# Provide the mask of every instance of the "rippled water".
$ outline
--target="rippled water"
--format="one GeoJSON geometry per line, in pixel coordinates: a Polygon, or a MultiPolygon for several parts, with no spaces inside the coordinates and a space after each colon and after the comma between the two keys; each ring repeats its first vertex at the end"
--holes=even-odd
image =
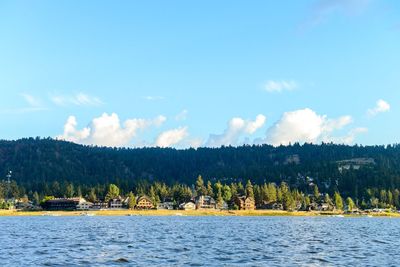
{"type": "Polygon", "coordinates": [[[387,218],[357,218],[273,217],[0,217],[0,266],[163,266],[400,266],[399,245],[400,220],[387,218]]]}

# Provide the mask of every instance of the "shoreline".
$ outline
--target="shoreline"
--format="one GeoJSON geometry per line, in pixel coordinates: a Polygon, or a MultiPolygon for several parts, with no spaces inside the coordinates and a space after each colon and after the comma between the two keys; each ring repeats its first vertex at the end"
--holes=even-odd
{"type": "Polygon", "coordinates": [[[27,211],[5,210],[0,210],[0,217],[5,216],[81,216],[246,216],[250,217],[259,216],[267,216],[272,217],[277,216],[300,217],[327,217],[331,216],[360,217],[372,216],[373,217],[393,217],[400,218],[400,213],[382,213],[356,214],[345,214],[341,212],[321,212],[313,211],[309,212],[303,211],[297,211],[293,212],[276,210],[267,210],[237,211],[201,210],[125,210],[108,210],[86,211],[27,211]]]}

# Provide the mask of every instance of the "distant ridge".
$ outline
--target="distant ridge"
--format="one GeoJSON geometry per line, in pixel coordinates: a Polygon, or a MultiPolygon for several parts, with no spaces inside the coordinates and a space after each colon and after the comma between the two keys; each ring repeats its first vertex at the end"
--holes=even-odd
{"type": "Polygon", "coordinates": [[[310,144],[275,147],[267,145],[176,150],[172,148],[112,148],[85,146],[51,139],[27,138],[14,141],[0,141],[0,174],[4,176],[8,170],[12,170],[14,179],[29,190],[34,189],[41,184],[56,181],[66,181],[84,185],[93,185],[114,182],[127,189],[139,182],[159,180],[170,184],[177,182],[192,185],[199,173],[207,180],[219,180],[226,182],[251,179],[255,183],[286,181],[292,186],[302,189],[307,188],[311,182],[328,191],[336,189],[354,195],[357,191],[367,187],[400,188],[400,145],[378,146],[353,146],[329,144],[314,145],[310,144]]]}

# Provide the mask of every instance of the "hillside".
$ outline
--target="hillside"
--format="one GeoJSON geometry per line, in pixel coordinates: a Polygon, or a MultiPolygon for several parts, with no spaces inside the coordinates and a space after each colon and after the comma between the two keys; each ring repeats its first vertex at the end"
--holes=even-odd
{"type": "Polygon", "coordinates": [[[256,183],[286,181],[291,186],[307,191],[310,184],[317,184],[322,191],[331,192],[337,189],[346,194],[356,196],[366,188],[400,188],[400,146],[350,146],[329,144],[315,145],[310,144],[275,147],[266,145],[254,146],[207,148],[180,150],[168,148],[142,148],[138,149],[116,148],[104,148],[78,145],[73,143],[48,139],[36,139],[30,138],[13,141],[0,141],[0,173],[5,176],[7,170],[13,170],[13,179],[28,190],[39,190],[44,186],[54,181],[66,181],[81,185],[102,185],[113,182],[119,185],[124,190],[128,190],[140,181],[161,181],[171,184],[177,182],[192,185],[200,173],[206,180],[226,182],[251,180],[256,183]]]}

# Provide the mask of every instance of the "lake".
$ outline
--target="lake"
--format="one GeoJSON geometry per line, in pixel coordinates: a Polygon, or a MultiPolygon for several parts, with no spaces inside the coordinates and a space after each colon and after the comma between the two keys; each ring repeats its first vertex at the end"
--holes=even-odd
{"type": "Polygon", "coordinates": [[[388,218],[279,217],[155,217],[124,217],[0,217],[0,266],[400,266],[399,248],[400,242],[400,220],[388,218]]]}

